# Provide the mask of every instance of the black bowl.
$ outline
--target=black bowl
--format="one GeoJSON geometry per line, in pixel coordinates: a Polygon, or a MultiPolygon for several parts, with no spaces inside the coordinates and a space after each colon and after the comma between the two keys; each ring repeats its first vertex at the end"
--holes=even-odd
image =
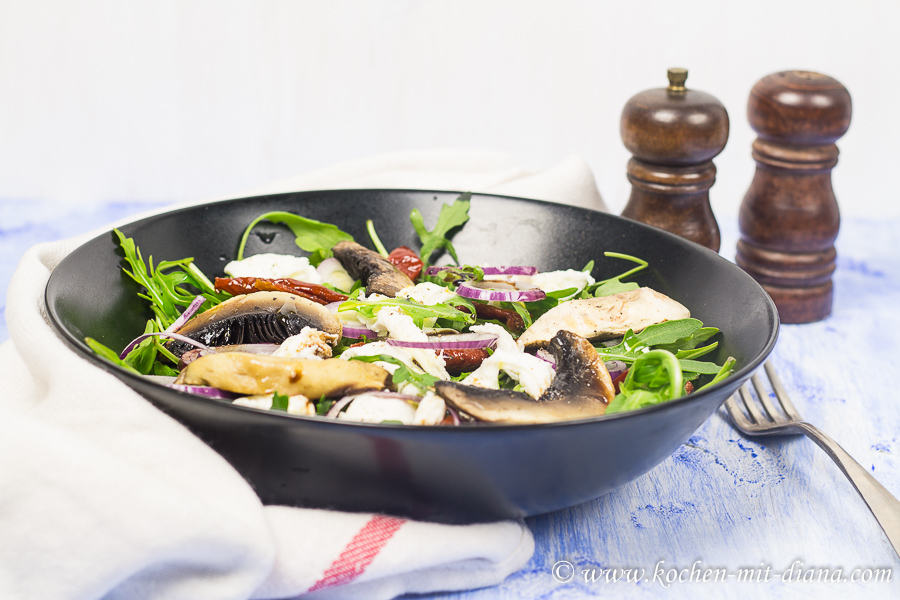
{"type": "MultiPolygon", "coordinates": [[[[473,522],[534,515],[568,507],[604,494],[640,476],[669,456],[741,385],[773,349],[778,329],[777,311],[767,294],[743,271],[711,251],[663,231],[611,215],[563,205],[489,195],[473,195],[469,222],[453,237],[461,262],[534,265],[543,270],[581,268],[593,258],[597,280],[619,274],[629,264],[603,257],[604,250],[636,255],[651,263],[635,280],[666,294],[687,306],[695,317],[722,330],[714,361],[737,358],[736,374],[712,388],[675,401],[629,413],[565,423],[528,426],[485,425],[458,427],[423,427],[348,423],[259,411],[178,392],[133,375],[97,357],[82,341],[87,335],[119,350],[141,331],[151,312],[137,296],[138,286],[122,273],[123,257],[112,232],[91,240],[68,256],[51,275],[45,299],[53,325],[76,352],[116,376],[187,427],[227,459],[245,477],[265,503],[388,513],[444,522],[473,522]]],[[[365,220],[371,217],[386,248],[419,243],[408,217],[413,208],[420,208],[429,227],[435,222],[441,206],[459,196],[448,192],[347,190],[284,194],[235,200],[181,209],[131,223],[120,229],[137,242],[144,256],[158,260],[191,257],[208,276],[221,275],[225,263],[234,258],[241,233],[253,218],[266,211],[284,210],[335,224],[366,244],[365,220]]],[[[284,227],[264,222],[251,235],[246,255],[262,252],[300,253],[290,232],[284,227]]]]}

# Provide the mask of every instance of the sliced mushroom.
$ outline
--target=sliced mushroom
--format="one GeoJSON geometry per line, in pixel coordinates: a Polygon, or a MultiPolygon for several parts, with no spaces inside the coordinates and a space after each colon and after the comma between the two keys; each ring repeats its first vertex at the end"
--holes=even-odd
{"type": "Polygon", "coordinates": [[[557,363],[557,372],[550,386],[537,401],[526,394],[507,390],[494,390],[465,385],[454,382],[440,381],[435,384],[435,391],[455,408],[481,421],[502,422],[521,424],[535,424],[589,418],[602,415],[614,395],[613,383],[599,355],[588,341],[567,331],[559,331],[547,346],[557,363]]]}
{"type": "Polygon", "coordinates": [[[630,329],[638,332],[651,325],[666,321],[691,317],[689,310],[678,302],[652,289],[645,287],[604,297],[572,300],[558,305],[537,319],[519,338],[519,344],[527,350],[531,350],[546,346],[557,332],[562,330],[569,331],[589,340],[603,340],[622,336],[630,329]]]}
{"type": "MultiPolygon", "coordinates": [[[[250,294],[236,296],[191,319],[178,333],[196,340],[208,346],[219,346],[241,344],[279,344],[289,337],[299,334],[307,326],[317,329],[326,334],[332,346],[341,340],[342,326],[336,316],[323,306],[302,297],[283,292],[257,292],[250,294]]],[[[178,357],[191,348],[188,344],[174,340],[168,347],[178,357]]]]}
{"type": "Polygon", "coordinates": [[[290,396],[301,394],[310,398],[339,397],[366,390],[383,390],[388,384],[391,375],[384,369],[371,363],[336,359],[316,360],[294,359],[236,352],[209,354],[199,358],[188,364],[178,377],[176,383],[209,386],[246,395],[272,394],[276,392],[290,396]]]}
{"type": "Polygon", "coordinates": [[[354,242],[343,241],[333,247],[332,252],[347,272],[355,279],[362,279],[366,285],[367,294],[377,293],[392,297],[403,288],[415,285],[412,280],[381,255],[354,242]]]}

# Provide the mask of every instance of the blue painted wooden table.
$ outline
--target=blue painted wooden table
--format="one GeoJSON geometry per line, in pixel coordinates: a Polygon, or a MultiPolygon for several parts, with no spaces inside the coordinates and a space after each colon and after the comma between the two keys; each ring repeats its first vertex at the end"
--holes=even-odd
{"type": "MultiPolygon", "coordinates": [[[[567,510],[528,519],[536,540],[536,551],[529,565],[494,588],[435,596],[476,600],[518,598],[747,598],[842,597],[900,598],[900,562],[873,517],[839,469],[809,440],[801,437],[744,439],[732,428],[721,409],[667,460],[646,475],[609,495],[567,510]]],[[[773,358],[800,414],[829,434],[896,495],[900,495],[900,401],[896,390],[900,381],[900,243],[893,234],[900,220],[844,219],[839,239],[833,316],[817,324],[783,326],[773,358]]],[[[39,203],[0,201],[0,289],[5,307],[5,292],[18,259],[31,244],[75,235],[124,216],[146,210],[149,205],[123,203],[68,210],[39,203]]],[[[724,256],[732,257],[736,236],[735,224],[722,220],[724,256]]],[[[5,322],[0,325],[0,342],[8,337],[5,322]]],[[[595,460],[617,460],[614,455],[595,460]]]]}

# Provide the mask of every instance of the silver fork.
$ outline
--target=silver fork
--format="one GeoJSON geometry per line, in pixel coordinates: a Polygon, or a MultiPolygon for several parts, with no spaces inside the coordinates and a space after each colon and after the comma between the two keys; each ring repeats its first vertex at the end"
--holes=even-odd
{"type": "Polygon", "coordinates": [[[758,375],[754,374],[751,380],[765,412],[763,413],[752,397],[747,383],[740,388],[740,395],[747,412],[741,410],[736,393],[725,402],[725,406],[735,426],[743,433],[749,436],[791,434],[805,434],[824,450],[837,464],[862,497],[889,539],[896,552],[900,555],[900,502],[832,439],[814,426],[803,420],[791,402],[770,362],[765,362],[765,369],[782,411],[776,408],[758,375]]]}

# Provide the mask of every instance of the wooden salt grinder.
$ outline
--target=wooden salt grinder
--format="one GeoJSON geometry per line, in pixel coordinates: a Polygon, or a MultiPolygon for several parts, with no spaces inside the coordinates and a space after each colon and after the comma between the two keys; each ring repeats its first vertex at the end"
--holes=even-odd
{"type": "Polygon", "coordinates": [[[715,181],[716,169],[711,159],[723,150],[729,135],[729,119],[724,107],[713,95],[685,88],[687,73],[686,69],[668,69],[669,87],[642,91],[629,100],[623,111],[620,126],[621,136],[625,146],[634,155],[627,165],[627,176],[632,185],[632,192],[622,215],[669,231],[716,251],[720,245],[719,229],[709,202],[709,190],[715,181]]]}
{"type": "Polygon", "coordinates": [[[832,279],[836,257],[834,245],[839,229],[839,210],[832,186],[831,171],[837,162],[838,149],[835,143],[849,128],[851,117],[851,99],[847,90],[836,80],[821,74],[803,71],[788,71],[765,76],[752,89],[748,104],[748,120],[758,135],[752,146],[752,155],[757,164],[755,176],[741,206],[739,216],[740,239],[737,244],[736,262],[760,283],[773,299],[782,323],[805,323],[825,319],[831,312],[833,290],[832,279]]]}

